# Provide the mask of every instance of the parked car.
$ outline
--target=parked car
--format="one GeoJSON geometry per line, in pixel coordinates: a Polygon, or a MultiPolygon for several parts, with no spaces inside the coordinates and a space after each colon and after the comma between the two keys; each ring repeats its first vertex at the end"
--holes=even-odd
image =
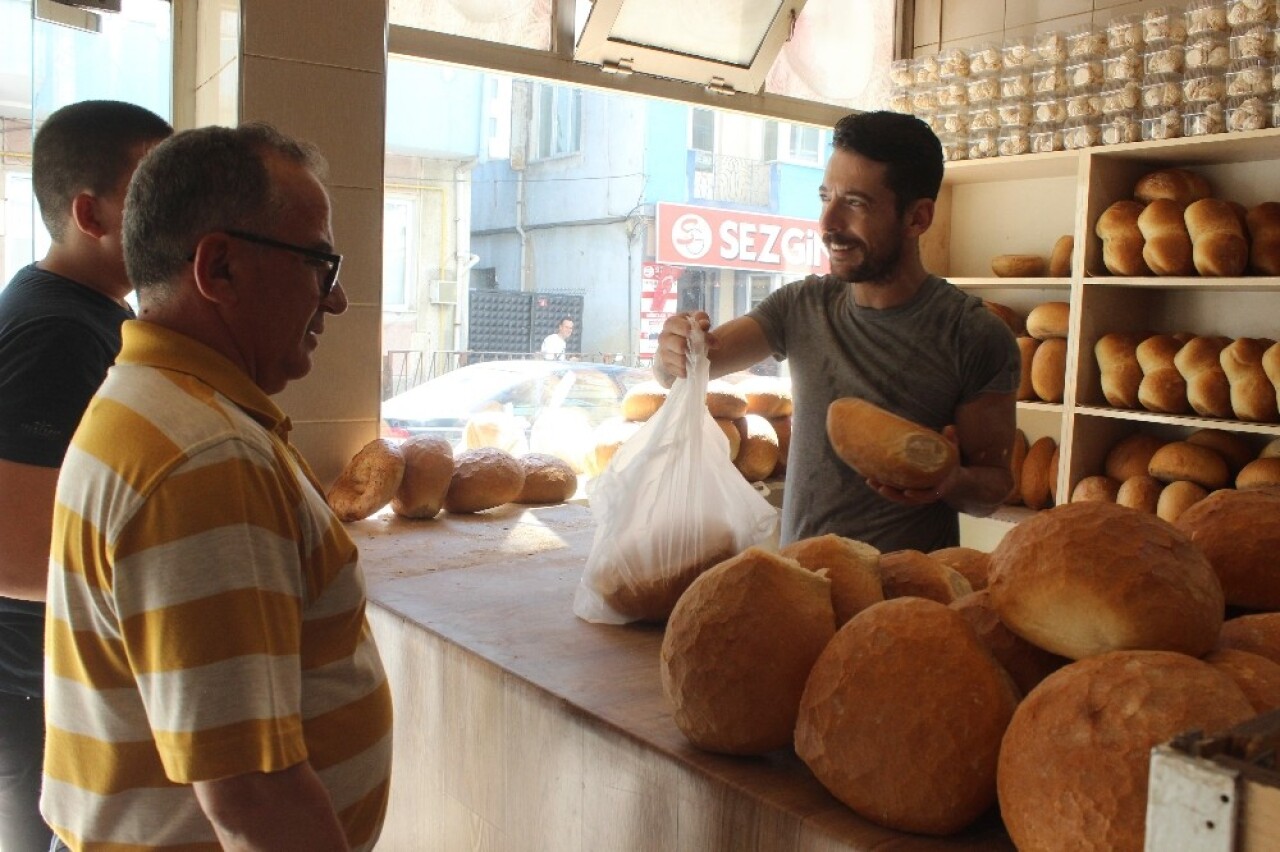
{"type": "Polygon", "coordinates": [[[621,415],[621,400],[629,388],[652,377],[650,370],[619,365],[585,362],[532,359],[475,363],[444,374],[382,402],[383,436],[395,439],[424,434],[442,435],[458,450],[475,445],[497,445],[517,453],[532,450],[564,456],[581,454],[590,444],[591,431],[604,420],[621,415]],[[484,429],[504,431],[502,440],[478,438],[477,432],[484,429]]]}

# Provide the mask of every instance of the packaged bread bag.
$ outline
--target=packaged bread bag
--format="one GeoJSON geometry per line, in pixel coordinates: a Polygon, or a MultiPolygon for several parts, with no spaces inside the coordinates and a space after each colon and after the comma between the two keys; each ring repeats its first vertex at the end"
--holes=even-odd
{"type": "Polygon", "coordinates": [[[597,530],[573,604],[573,612],[585,621],[616,624],[665,620],[683,591],[704,571],[754,545],[765,543],[773,536],[778,512],[741,475],[730,459],[725,435],[705,406],[709,369],[704,333],[695,324],[689,336],[688,379],[676,379],[663,406],[616,451],[609,465],[594,481],[589,500],[597,530]]]}

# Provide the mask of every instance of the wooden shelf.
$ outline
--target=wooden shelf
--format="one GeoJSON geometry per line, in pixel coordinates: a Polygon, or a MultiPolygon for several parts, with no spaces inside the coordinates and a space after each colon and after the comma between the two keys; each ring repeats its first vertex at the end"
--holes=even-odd
{"type": "MultiPolygon", "coordinates": [[[[1118,277],[1097,276],[1084,278],[1083,286],[1197,290],[1233,292],[1280,292],[1280,278],[1265,276],[1218,278],[1192,277],[1118,277]]],[[[1278,328],[1280,328],[1280,318],[1278,318],[1278,328]]]]}
{"type": "Polygon", "coordinates": [[[1010,278],[988,277],[952,277],[947,280],[962,290],[1061,290],[1065,295],[1072,287],[1072,278],[1010,278]]]}
{"type": "Polygon", "coordinates": [[[1150,423],[1185,427],[1189,429],[1216,429],[1276,436],[1280,435],[1280,424],[1272,423],[1263,423],[1202,417],[1193,414],[1183,415],[1158,413],[1143,410],[1121,409],[1093,406],[1076,406],[1075,411],[1078,415],[1122,420],[1140,423],[1150,423]]]}

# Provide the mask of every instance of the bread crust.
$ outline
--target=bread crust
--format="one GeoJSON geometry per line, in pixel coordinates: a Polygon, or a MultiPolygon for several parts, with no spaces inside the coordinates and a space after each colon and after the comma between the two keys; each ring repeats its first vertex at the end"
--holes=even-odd
{"type": "Polygon", "coordinates": [[[435,517],[443,507],[444,499],[451,482],[454,465],[452,448],[448,440],[437,436],[421,435],[406,439],[399,447],[405,462],[405,470],[399,486],[391,501],[393,511],[402,517],[413,519],[429,519],[435,517]]]}
{"type": "Polygon", "coordinates": [[[1256,459],[1246,464],[1236,476],[1235,485],[1237,489],[1248,490],[1259,488],[1267,488],[1280,487],[1280,457],[1267,457],[1256,459]]]}
{"type": "Polygon", "coordinates": [[[962,574],[935,558],[918,550],[907,549],[882,554],[878,566],[883,593],[886,600],[911,596],[924,598],[947,604],[972,592],[972,586],[962,574]]]}
{"type": "Polygon", "coordinates": [[[1175,524],[1207,557],[1221,583],[1226,603],[1259,610],[1280,610],[1280,564],[1275,557],[1280,550],[1280,493],[1264,490],[1242,490],[1224,489],[1208,495],[1180,515],[1175,524]]]}
{"type": "Polygon", "coordinates": [[[1160,493],[1157,503],[1156,516],[1169,523],[1175,523],[1184,512],[1208,496],[1209,492],[1201,486],[1188,480],[1177,480],[1166,485],[1160,493]]]}
{"type": "Polygon", "coordinates": [[[1084,502],[1064,505],[1039,513],[1011,529],[993,552],[989,585],[996,610],[1008,628],[1039,647],[1074,660],[1119,649],[1168,650],[1198,656],[1212,648],[1223,619],[1223,593],[1216,575],[1208,560],[1182,532],[1156,518],[1112,503],[1084,502]]]}
{"type": "Polygon", "coordinates": [[[1280,612],[1268,612],[1234,617],[1224,623],[1215,649],[1227,648],[1240,650],[1260,655],[1280,665],[1280,612]]]}
{"type": "Polygon", "coordinates": [[[1139,407],[1139,391],[1143,376],[1142,370],[1136,356],[1136,349],[1141,340],[1141,336],[1130,333],[1113,332],[1104,335],[1095,343],[1094,352],[1100,369],[1101,387],[1104,397],[1112,407],[1134,409],[1139,407]]]}
{"type": "Polygon", "coordinates": [[[356,453],[344,468],[326,496],[329,505],[341,521],[349,522],[366,518],[387,504],[396,493],[405,472],[405,460],[398,446],[388,439],[379,438],[369,442],[356,453]]]}
{"type": "Polygon", "coordinates": [[[1230,338],[1219,336],[1196,336],[1186,342],[1174,356],[1174,365],[1186,383],[1188,402],[1195,412],[1203,416],[1223,418],[1233,417],[1228,378],[1220,363],[1220,352],[1231,342],[1230,338]]]}
{"type": "Polygon", "coordinates": [[[931,551],[928,555],[945,566],[958,572],[968,581],[973,591],[986,589],[990,562],[990,554],[972,547],[956,546],[931,551]]]}
{"type": "Polygon", "coordinates": [[[1143,236],[1136,222],[1143,209],[1143,203],[1130,200],[1119,200],[1108,207],[1100,216],[1095,226],[1095,234],[1101,239],[1103,264],[1109,273],[1119,276],[1143,276],[1152,274],[1142,255],[1143,236]]]}
{"type": "Polygon", "coordinates": [[[1203,198],[1190,204],[1185,210],[1184,219],[1192,242],[1194,267],[1201,276],[1229,277],[1242,275],[1249,262],[1249,249],[1243,222],[1235,209],[1226,201],[1210,198],[1203,198]]]}
{"type": "Polygon", "coordinates": [[[1137,224],[1144,240],[1142,252],[1143,260],[1153,273],[1159,276],[1189,276],[1197,273],[1192,257],[1192,243],[1184,217],[1184,204],[1167,199],[1159,198],[1151,201],[1138,216],[1137,224]]]}
{"type": "Polygon", "coordinates": [[[1108,452],[1104,464],[1104,472],[1112,478],[1122,482],[1134,476],[1148,475],[1150,460],[1157,450],[1167,442],[1163,439],[1149,433],[1135,432],[1116,442],[1108,452]]]}
{"type": "Polygon", "coordinates": [[[878,565],[881,553],[870,544],[832,534],[794,541],[780,550],[780,555],[795,560],[807,570],[823,574],[831,583],[831,595],[837,629],[865,608],[884,600],[878,565]]]}
{"type": "Polygon", "coordinates": [[[982,643],[1008,672],[1024,697],[1043,679],[1069,662],[1066,658],[1048,652],[1023,639],[1008,629],[1000,620],[990,602],[990,590],[976,590],[949,605],[964,617],[982,643]]]}
{"type": "Polygon", "coordinates": [[[1043,401],[1057,403],[1063,400],[1065,392],[1065,382],[1067,341],[1063,338],[1053,337],[1041,341],[1040,345],[1036,348],[1032,361],[1031,378],[1033,388],[1037,397],[1043,401]]]}
{"type": "Polygon", "coordinates": [[[1164,487],[1164,483],[1147,474],[1143,474],[1130,477],[1123,481],[1117,491],[1115,500],[1117,504],[1150,514],[1157,514],[1159,496],[1164,487]]]}
{"type": "Polygon", "coordinates": [[[1136,348],[1135,354],[1144,375],[1138,393],[1139,403],[1148,410],[1163,413],[1184,413],[1189,410],[1186,382],[1175,366],[1175,356],[1184,343],[1173,335],[1161,334],[1145,338],[1136,348]]]}
{"type": "Polygon", "coordinates": [[[1211,194],[1210,185],[1203,177],[1186,169],[1170,168],[1149,173],[1140,178],[1135,185],[1134,196],[1140,202],[1147,203],[1160,199],[1168,199],[1184,206],[1211,194]]]}
{"type": "Polygon", "coordinates": [[[578,485],[577,475],[569,463],[553,455],[540,453],[529,453],[520,457],[519,461],[524,473],[524,481],[518,494],[512,502],[523,504],[554,504],[566,502],[576,493],[578,485]]]}
{"type": "Polygon", "coordinates": [[[444,502],[444,509],[451,514],[464,514],[480,512],[514,501],[521,491],[524,480],[524,469],[518,460],[508,453],[493,446],[462,451],[455,459],[455,468],[444,502]]]}
{"type": "Polygon", "coordinates": [[[1275,343],[1269,340],[1243,337],[1235,340],[1222,350],[1219,357],[1221,366],[1227,377],[1230,388],[1231,407],[1237,419],[1253,422],[1271,423],[1280,420],[1280,412],[1277,405],[1277,390],[1268,377],[1264,363],[1264,354],[1275,343]]]}
{"type": "Polygon", "coordinates": [[[827,414],[827,432],[834,451],[847,464],[864,476],[899,489],[926,490],[938,487],[958,464],[958,452],[954,444],[939,434],[861,399],[846,397],[831,402],[827,414]]]}
{"type": "Polygon", "coordinates": [[[1038,304],[1029,312],[1026,321],[1026,328],[1029,335],[1041,340],[1046,340],[1052,338],[1065,338],[1068,334],[1070,306],[1068,302],[1062,301],[1050,301],[1038,304]]]}
{"type": "Polygon", "coordinates": [[[991,263],[993,273],[996,277],[1007,278],[1029,278],[1042,277],[1046,274],[1047,265],[1044,258],[1036,255],[1005,254],[993,257],[991,263]]]}
{"type": "Polygon", "coordinates": [[[1072,491],[1071,502],[1086,502],[1091,501],[1116,503],[1121,482],[1112,478],[1104,475],[1094,475],[1080,479],[1072,491]]]}
{"type": "Polygon", "coordinates": [[[1280,709],[1280,665],[1260,655],[1235,649],[1218,649],[1205,656],[1204,660],[1230,677],[1242,691],[1256,713],[1261,714],[1280,709]]]}
{"type": "Polygon", "coordinates": [[[1195,483],[1210,491],[1225,487],[1230,483],[1230,476],[1226,461],[1219,453],[1208,447],[1186,441],[1174,441],[1163,445],[1152,455],[1148,467],[1149,474],[1167,484],[1179,480],[1187,480],[1195,483]]]}

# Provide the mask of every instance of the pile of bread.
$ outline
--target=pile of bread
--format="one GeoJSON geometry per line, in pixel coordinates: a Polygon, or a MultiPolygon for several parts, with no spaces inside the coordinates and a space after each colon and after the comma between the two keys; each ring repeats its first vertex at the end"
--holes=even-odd
{"type": "Polygon", "coordinates": [[[450,442],[440,437],[421,434],[399,443],[381,438],[369,442],[353,456],[326,495],[330,507],[343,523],[365,519],[390,503],[395,514],[408,519],[431,519],[443,510],[453,514],[469,514],[485,511],[508,503],[537,504],[563,503],[576,493],[579,478],[571,465],[559,457],[543,453],[526,453],[517,457],[497,447],[481,447],[462,451],[455,456],[450,442]]]}
{"type": "Polygon", "coordinates": [[[1280,343],[1265,338],[1198,336],[1186,333],[1168,334],[1142,334],[1115,332],[1101,336],[1093,347],[1100,372],[1102,393],[1110,405],[1121,408],[1144,408],[1151,411],[1176,414],[1195,413],[1202,416],[1268,423],[1280,421],[1280,343]]]}
{"type": "MultiPolygon", "coordinates": [[[[755,482],[784,477],[791,432],[792,401],[789,382],[777,377],[755,376],[736,383],[719,378],[708,383],[706,399],[708,409],[727,439],[730,459],[748,481],[755,482]]],[[[587,454],[586,473],[596,476],[604,470],[616,450],[659,410],[669,392],[656,381],[646,381],[630,389],[622,400],[622,418],[604,421],[596,430],[594,451],[587,454]]]]}
{"type": "Polygon", "coordinates": [[[699,749],[752,756],[790,746],[834,796],[866,819],[897,830],[937,835],[959,832],[998,809],[1017,848],[1142,850],[1150,748],[1190,729],[1217,733],[1280,704],[1280,490],[1217,491],[1174,523],[1112,503],[1078,503],[1051,508],[1021,523],[989,554],[966,548],[881,554],[867,544],[831,535],[792,543],[777,553],[754,547],[709,569],[689,586],[670,616],[661,650],[661,681],[678,728],[699,749]],[[1226,620],[1227,604],[1251,611],[1226,620]]]}
{"type": "Polygon", "coordinates": [[[1096,222],[1095,233],[1102,241],[1102,258],[1106,271],[1117,276],[1201,276],[1280,275],[1280,202],[1264,202],[1248,209],[1237,203],[1212,197],[1212,188],[1202,176],[1188,170],[1173,168],[1148,173],[1137,181],[1132,199],[1120,199],[1105,209],[1096,222]]]}
{"type": "Polygon", "coordinates": [[[1207,428],[1193,431],[1182,440],[1168,440],[1146,432],[1134,432],[1115,443],[1106,454],[1103,472],[1084,477],[1072,488],[1071,502],[1097,501],[1118,503],[1175,522],[1186,511],[1219,489],[1232,488],[1243,490],[1272,487],[1280,488],[1280,437],[1267,442],[1258,436],[1207,428]]]}

